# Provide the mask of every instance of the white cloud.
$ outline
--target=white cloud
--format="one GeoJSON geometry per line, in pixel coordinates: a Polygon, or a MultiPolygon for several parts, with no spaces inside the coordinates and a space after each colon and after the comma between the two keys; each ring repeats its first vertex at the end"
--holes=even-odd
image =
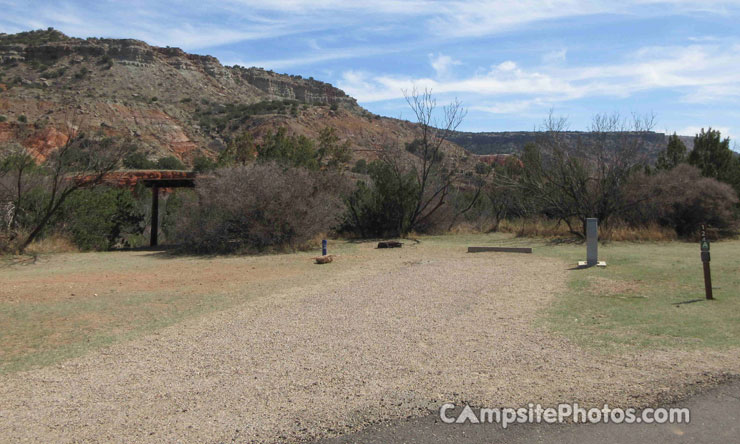
{"type": "Polygon", "coordinates": [[[692,0],[593,0],[589,1],[575,0],[467,0],[441,3],[436,9],[438,13],[428,20],[429,26],[436,34],[451,37],[464,37],[493,35],[543,21],[564,19],[594,15],[612,14],[631,15],[638,14],[642,17],[657,16],[663,17],[670,14],[689,14],[699,12],[719,14],[727,14],[732,10],[737,11],[740,6],[736,0],[708,0],[700,2],[692,0]]]}
{"type": "Polygon", "coordinates": [[[551,108],[553,104],[546,103],[545,101],[538,99],[533,99],[531,100],[519,100],[496,102],[491,104],[471,106],[471,110],[494,114],[520,114],[533,108],[546,109],[551,108]]]}
{"type": "Polygon", "coordinates": [[[0,30],[7,28],[26,30],[53,27],[73,36],[83,37],[106,37],[139,39],[156,46],[175,46],[190,50],[203,49],[242,41],[277,37],[294,33],[296,28],[279,23],[252,23],[248,26],[227,26],[222,23],[211,23],[188,15],[191,11],[150,10],[122,9],[118,6],[111,6],[111,10],[101,11],[66,4],[47,8],[38,8],[32,18],[24,10],[16,14],[13,10],[5,11],[0,20],[0,30]]]}
{"type": "Polygon", "coordinates": [[[740,78],[736,74],[740,69],[740,45],[721,46],[705,45],[692,45],[684,47],[646,47],[628,55],[619,63],[562,67],[546,65],[534,69],[520,67],[516,62],[508,60],[495,65],[487,72],[483,71],[467,77],[437,79],[419,78],[354,72],[343,77],[338,85],[361,102],[376,102],[403,98],[401,91],[415,85],[420,88],[431,88],[437,94],[475,97],[476,103],[471,109],[493,113],[519,113],[529,109],[550,107],[556,104],[578,99],[596,97],[611,97],[626,98],[643,91],[668,90],[676,95],[676,100],[705,104],[740,96],[740,78]]]}
{"type": "Polygon", "coordinates": [[[495,68],[499,71],[505,72],[514,71],[518,68],[515,62],[511,61],[506,61],[501,63],[495,68]]]}
{"type": "Polygon", "coordinates": [[[388,54],[400,51],[400,48],[380,47],[357,47],[353,48],[344,48],[333,50],[324,50],[304,56],[280,59],[236,61],[230,60],[224,63],[228,65],[256,66],[271,69],[283,69],[302,65],[306,65],[333,60],[360,58],[372,56],[388,54]]]}
{"type": "Polygon", "coordinates": [[[668,131],[670,134],[674,132],[679,135],[688,136],[694,136],[700,133],[702,129],[708,130],[711,126],[713,130],[719,130],[723,139],[729,137],[732,141],[734,138],[729,127],[723,126],[716,127],[710,125],[698,126],[692,125],[694,126],[689,126],[676,130],[672,131],[668,131]]]}
{"type": "Polygon", "coordinates": [[[460,65],[463,63],[458,60],[456,60],[449,56],[440,53],[436,55],[432,54],[429,54],[430,63],[432,67],[435,71],[438,77],[446,77],[450,75],[451,68],[456,65],[460,65]]]}
{"type": "Polygon", "coordinates": [[[545,53],[542,57],[543,63],[548,64],[557,64],[566,62],[567,53],[567,49],[563,48],[563,49],[556,50],[545,53]]]}
{"type": "Polygon", "coordinates": [[[616,14],[661,17],[672,14],[690,14],[700,12],[716,14],[727,14],[740,10],[737,0],[621,0],[595,0],[586,2],[581,0],[451,0],[447,1],[425,0],[285,0],[277,1],[255,0],[224,0],[217,2],[166,1],[162,0],[131,0],[124,2],[101,0],[96,3],[37,1],[32,14],[28,14],[27,0],[1,1],[0,29],[7,31],[52,26],[77,36],[137,37],[159,45],[181,46],[187,49],[200,49],[246,40],[254,40],[322,30],[365,29],[372,35],[408,32],[408,23],[413,23],[417,37],[451,38],[492,35],[525,28],[542,21],[565,19],[601,14],[616,14]]]}
{"type": "Polygon", "coordinates": [[[345,74],[337,85],[352,95],[362,102],[373,102],[403,98],[402,90],[408,90],[415,86],[420,89],[428,88],[439,94],[475,94],[482,97],[490,96],[520,94],[542,94],[566,98],[578,95],[577,89],[565,82],[537,72],[525,72],[508,64],[504,64],[504,70],[496,68],[486,74],[460,79],[442,80],[383,75],[378,76],[352,71],[350,76],[345,74]]]}

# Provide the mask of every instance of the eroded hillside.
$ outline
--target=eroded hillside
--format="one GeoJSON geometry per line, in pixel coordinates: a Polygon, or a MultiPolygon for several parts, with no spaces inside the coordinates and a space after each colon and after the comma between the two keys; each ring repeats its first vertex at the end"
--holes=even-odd
{"type": "MultiPolygon", "coordinates": [[[[70,38],[57,31],[49,30],[0,36],[0,142],[17,141],[42,159],[65,141],[74,131],[101,132],[109,135],[131,137],[142,152],[152,159],[173,155],[188,164],[199,154],[214,158],[234,133],[249,130],[259,139],[264,133],[279,126],[286,126],[294,133],[315,137],[323,126],[333,126],[342,140],[350,140],[355,158],[372,157],[372,150],[386,143],[405,143],[414,139],[417,127],[408,122],[376,116],[357,105],[356,100],[329,84],[309,78],[280,74],[262,69],[224,66],[214,57],[189,54],[177,48],[151,46],[141,41],[91,38],[85,39],[70,38]]],[[[447,153],[464,158],[464,150],[450,145],[447,153]]]]}

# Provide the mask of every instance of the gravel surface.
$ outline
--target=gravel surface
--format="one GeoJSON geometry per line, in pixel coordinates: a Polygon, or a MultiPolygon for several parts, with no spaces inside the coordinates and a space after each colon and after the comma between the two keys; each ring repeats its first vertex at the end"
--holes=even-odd
{"type": "Polygon", "coordinates": [[[652,352],[639,355],[610,357],[587,352],[561,338],[549,334],[534,320],[555,294],[564,290],[568,264],[532,255],[478,254],[434,250],[420,246],[391,251],[369,251],[367,264],[322,283],[308,282],[298,288],[264,296],[232,309],[175,325],[135,341],[106,348],[55,366],[0,377],[0,442],[291,442],[350,432],[376,422],[425,414],[447,401],[465,401],[490,407],[565,402],[635,406],[666,399],[692,384],[739,367],[740,352],[652,352]]]}

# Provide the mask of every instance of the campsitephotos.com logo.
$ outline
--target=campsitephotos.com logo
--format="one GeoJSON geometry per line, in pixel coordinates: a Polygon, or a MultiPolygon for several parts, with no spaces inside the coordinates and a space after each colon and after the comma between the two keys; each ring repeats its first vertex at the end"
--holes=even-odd
{"type": "Polygon", "coordinates": [[[639,411],[634,408],[610,408],[607,403],[601,408],[583,408],[576,403],[570,404],[559,404],[555,407],[544,408],[539,404],[530,403],[527,407],[513,408],[482,408],[476,413],[467,403],[459,414],[453,414],[456,404],[446,403],[440,407],[439,415],[442,422],[448,424],[475,424],[498,423],[505,429],[511,424],[538,423],[552,424],[569,422],[578,423],[588,423],[645,424],[690,423],[690,410],[686,408],[646,408],[639,411]]]}

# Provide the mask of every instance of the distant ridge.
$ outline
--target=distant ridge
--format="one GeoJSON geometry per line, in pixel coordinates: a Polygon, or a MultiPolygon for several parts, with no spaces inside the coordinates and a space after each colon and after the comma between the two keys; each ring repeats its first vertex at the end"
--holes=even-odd
{"type": "MultiPolygon", "coordinates": [[[[500,154],[520,154],[527,143],[535,142],[542,133],[533,131],[512,131],[508,132],[457,132],[451,137],[451,141],[471,152],[479,155],[500,154]]],[[[655,158],[659,152],[667,146],[669,136],[664,133],[652,132],[638,136],[644,139],[643,147],[650,158],[655,158]]],[[[565,132],[566,137],[594,137],[591,133],[577,131],[565,132]]],[[[693,149],[693,136],[679,136],[689,150],[693,149]]]]}

